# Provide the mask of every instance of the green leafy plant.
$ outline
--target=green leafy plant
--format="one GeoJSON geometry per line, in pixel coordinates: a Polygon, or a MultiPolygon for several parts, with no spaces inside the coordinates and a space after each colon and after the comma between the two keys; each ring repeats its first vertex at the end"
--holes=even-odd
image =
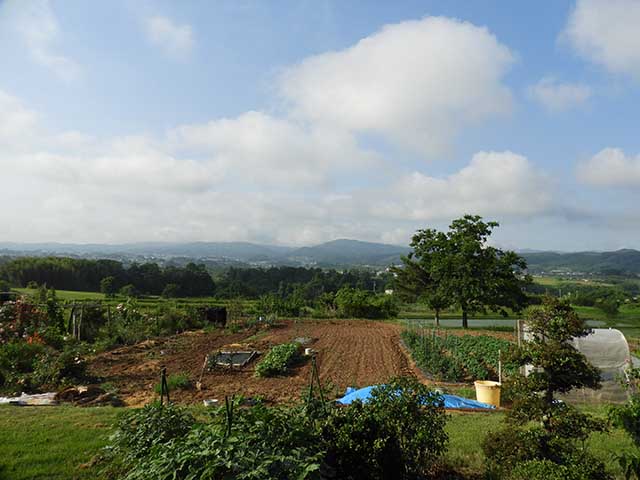
{"type": "Polygon", "coordinates": [[[139,480],[151,478],[193,479],[204,478],[215,480],[234,479],[301,479],[316,478],[324,453],[318,426],[300,407],[269,407],[260,404],[247,408],[234,408],[232,419],[223,407],[212,409],[208,422],[197,424],[190,422],[183,423],[181,416],[172,415],[179,423],[171,422],[172,426],[187,425],[188,431],[181,426],[168,433],[161,430],[167,415],[160,410],[150,411],[152,424],[159,428],[146,428],[147,415],[140,415],[134,427],[121,423],[121,431],[117,433],[115,454],[124,455],[127,460],[124,464],[129,467],[120,477],[129,480],[139,480]],[[143,427],[141,434],[135,431],[143,427]]]}
{"type": "Polygon", "coordinates": [[[299,359],[300,347],[299,343],[289,343],[278,345],[273,347],[256,366],[255,371],[255,375],[259,377],[268,377],[286,374],[289,368],[299,359]]]}
{"type": "Polygon", "coordinates": [[[190,431],[195,422],[194,417],[184,408],[170,404],[164,405],[153,403],[142,408],[125,412],[119,420],[116,431],[110,440],[108,451],[110,458],[121,468],[128,469],[138,464],[140,459],[150,454],[151,450],[158,445],[165,445],[171,441],[186,436],[190,431]]]}
{"type": "Polygon", "coordinates": [[[324,427],[323,434],[328,447],[327,460],[338,478],[353,479],[422,478],[430,473],[439,457],[446,451],[448,438],[444,428],[446,419],[440,395],[412,378],[399,378],[373,389],[368,403],[358,401],[346,408],[336,410],[324,427]]]}
{"type": "MultiPolygon", "coordinates": [[[[427,373],[440,380],[449,381],[483,380],[491,378],[498,379],[498,367],[500,351],[505,355],[514,345],[510,342],[486,335],[476,336],[467,335],[461,336],[450,335],[442,336],[434,331],[424,334],[407,330],[402,333],[402,338],[420,367],[427,373]]],[[[515,373],[516,367],[512,362],[503,361],[503,372],[507,375],[515,373]]]]}
{"type": "Polygon", "coordinates": [[[627,372],[631,382],[625,386],[632,390],[629,400],[625,405],[613,406],[610,408],[609,417],[613,424],[623,428],[632,439],[636,447],[636,451],[631,453],[625,453],[618,455],[617,459],[624,473],[627,480],[633,477],[640,480],[640,394],[638,390],[638,383],[640,383],[640,369],[635,368],[627,372]]]}
{"type": "MultiPolygon", "coordinates": [[[[183,390],[191,388],[192,384],[187,374],[183,373],[178,373],[167,376],[167,386],[170,392],[176,390],[183,390]]],[[[159,382],[155,387],[155,392],[159,394],[161,393],[161,385],[159,382]]]]}
{"type": "Polygon", "coordinates": [[[210,409],[206,418],[197,421],[184,409],[170,405],[163,407],[156,404],[127,413],[121,418],[109,448],[111,477],[138,480],[152,478],[181,480],[206,478],[212,480],[241,479],[277,479],[362,478],[381,479],[385,478],[418,479],[430,474],[447,447],[447,437],[444,427],[446,419],[439,395],[412,379],[396,379],[386,386],[374,389],[371,401],[341,408],[327,404],[326,408],[309,410],[305,404],[291,406],[269,407],[260,402],[248,407],[240,407],[240,400],[230,401],[227,406],[210,409]]]}

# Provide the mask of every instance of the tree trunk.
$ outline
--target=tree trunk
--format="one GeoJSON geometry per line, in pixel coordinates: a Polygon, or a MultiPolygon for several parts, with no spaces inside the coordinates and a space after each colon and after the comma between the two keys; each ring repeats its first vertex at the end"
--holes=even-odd
{"type": "Polygon", "coordinates": [[[440,309],[436,309],[438,308],[434,309],[435,313],[434,319],[435,317],[435,323],[436,327],[439,327],[440,325],[440,309]]]}
{"type": "Polygon", "coordinates": [[[468,327],[468,314],[466,309],[463,309],[462,312],[462,327],[465,329],[469,328],[468,327]]]}

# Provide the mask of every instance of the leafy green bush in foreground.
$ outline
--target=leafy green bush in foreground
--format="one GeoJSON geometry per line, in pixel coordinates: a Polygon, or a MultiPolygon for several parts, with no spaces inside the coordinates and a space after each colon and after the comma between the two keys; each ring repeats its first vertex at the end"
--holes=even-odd
{"type": "Polygon", "coordinates": [[[439,395],[413,379],[399,379],[373,390],[371,401],[340,408],[329,404],[313,413],[303,404],[290,407],[266,407],[262,403],[245,409],[236,405],[228,410],[223,407],[211,409],[208,421],[197,422],[181,407],[152,405],[130,413],[123,418],[110,448],[112,473],[127,480],[166,479],[184,480],[191,479],[312,479],[327,478],[356,479],[418,479],[430,474],[447,447],[447,436],[444,430],[446,420],[439,395]]]}
{"type": "Polygon", "coordinates": [[[289,343],[278,345],[273,347],[256,366],[255,373],[257,377],[270,377],[285,374],[290,366],[298,359],[299,353],[300,345],[296,343],[289,343]]]}

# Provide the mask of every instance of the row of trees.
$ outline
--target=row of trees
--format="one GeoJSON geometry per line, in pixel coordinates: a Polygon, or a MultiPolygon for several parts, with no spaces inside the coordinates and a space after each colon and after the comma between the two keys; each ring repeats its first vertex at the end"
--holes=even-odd
{"type": "Polygon", "coordinates": [[[139,264],[135,263],[127,267],[120,262],[109,260],[94,260],[57,257],[21,257],[0,265],[0,278],[14,286],[25,287],[33,284],[50,286],[60,290],[93,291],[97,292],[114,293],[127,285],[132,285],[138,293],[160,295],[168,284],[177,285],[181,296],[204,296],[213,294],[215,287],[214,282],[204,266],[190,263],[183,267],[170,267],[162,268],[154,263],[139,264]]]}
{"type": "Polygon", "coordinates": [[[306,300],[314,300],[319,298],[325,293],[334,293],[344,287],[350,287],[373,292],[382,292],[392,281],[391,273],[380,274],[367,270],[349,270],[345,271],[325,270],[318,268],[290,267],[284,266],[268,268],[231,268],[225,271],[217,281],[216,295],[223,298],[232,298],[237,297],[254,298],[267,294],[275,294],[282,297],[289,296],[295,292],[300,295],[306,300]]]}
{"type": "Polygon", "coordinates": [[[95,260],[53,257],[22,257],[0,264],[0,279],[14,286],[25,287],[33,284],[50,286],[60,290],[99,291],[109,295],[120,293],[130,297],[139,294],[161,295],[169,297],[217,296],[221,298],[256,298],[269,294],[284,298],[297,295],[306,303],[316,301],[325,294],[334,294],[345,286],[373,292],[382,292],[391,281],[391,274],[379,275],[372,271],[358,270],[340,272],[335,270],[322,270],[318,268],[289,267],[257,268],[229,268],[215,282],[204,265],[190,263],[183,267],[170,266],[163,268],[154,263],[139,264],[135,263],[127,267],[119,262],[111,260],[95,260]]]}

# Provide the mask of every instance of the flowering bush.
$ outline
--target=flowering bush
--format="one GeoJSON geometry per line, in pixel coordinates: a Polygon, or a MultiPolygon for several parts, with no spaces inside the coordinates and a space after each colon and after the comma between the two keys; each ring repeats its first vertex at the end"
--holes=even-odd
{"type": "Polygon", "coordinates": [[[25,297],[21,297],[15,301],[6,302],[0,305],[0,345],[13,341],[21,339],[26,339],[37,331],[40,326],[45,326],[47,318],[46,313],[33,304],[25,297]]]}

